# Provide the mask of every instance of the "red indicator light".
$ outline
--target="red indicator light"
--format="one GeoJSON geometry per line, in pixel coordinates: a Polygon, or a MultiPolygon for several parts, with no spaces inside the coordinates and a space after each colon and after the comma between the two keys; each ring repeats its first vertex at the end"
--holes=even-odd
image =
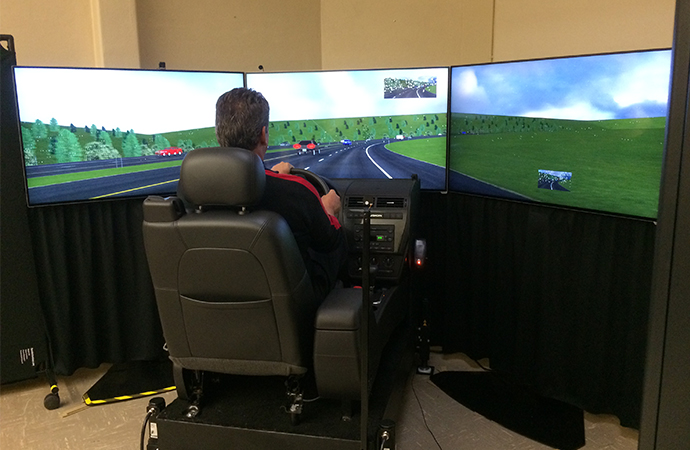
{"type": "Polygon", "coordinates": [[[301,148],[300,144],[294,144],[293,147],[295,149],[299,149],[301,148]]]}
{"type": "Polygon", "coordinates": [[[307,148],[311,150],[315,148],[315,145],[311,143],[307,145],[307,148]]]}

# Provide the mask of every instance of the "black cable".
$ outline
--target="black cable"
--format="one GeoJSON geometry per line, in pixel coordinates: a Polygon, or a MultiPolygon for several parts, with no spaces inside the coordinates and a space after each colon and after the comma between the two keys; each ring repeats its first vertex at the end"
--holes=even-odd
{"type": "Polygon", "coordinates": [[[389,439],[388,435],[385,435],[382,437],[380,449],[378,450],[384,450],[385,443],[389,440],[389,439]]]}
{"type": "Polygon", "coordinates": [[[146,415],[143,426],[141,431],[140,444],[140,450],[144,450],[144,444],[147,427],[147,425],[150,419],[154,412],[153,410],[149,410],[146,415]]]}
{"type": "Polygon", "coordinates": [[[432,431],[429,426],[427,422],[425,413],[418,396],[414,385],[414,378],[412,381],[412,390],[419,406],[423,419],[425,426],[429,433],[432,437],[440,450],[443,450],[440,444],[432,431]]]}

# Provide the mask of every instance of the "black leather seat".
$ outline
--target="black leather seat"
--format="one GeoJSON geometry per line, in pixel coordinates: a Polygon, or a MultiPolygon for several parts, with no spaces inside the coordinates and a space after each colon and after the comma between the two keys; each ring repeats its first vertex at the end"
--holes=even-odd
{"type": "MultiPolygon", "coordinates": [[[[335,289],[325,300],[317,313],[311,283],[290,228],[281,216],[269,211],[251,211],[251,206],[261,197],[265,183],[264,165],[258,156],[246,150],[229,148],[207,148],[190,151],[182,164],[177,197],[149,196],[144,203],[144,241],[161,322],[170,358],[174,365],[176,386],[180,398],[193,399],[194,377],[188,376],[206,371],[240,375],[270,375],[301,376],[313,367],[319,396],[344,400],[359,400],[360,390],[360,360],[359,331],[362,289],[335,289]]],[[[398,312],[385,319],[373,316],[369,323],[383,325],[379,340],[386,340],[405,308],[397,308],[398,312]]],[[[377,361],[382,347],[375,344],[373,359],[377,361]]]]}

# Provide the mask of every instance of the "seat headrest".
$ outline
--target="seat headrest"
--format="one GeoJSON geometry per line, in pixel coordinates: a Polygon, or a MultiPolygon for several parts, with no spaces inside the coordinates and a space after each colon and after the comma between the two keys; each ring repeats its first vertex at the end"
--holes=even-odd
{"type": "Polygon", "coordinates": [[[263,193],[265,185],[265,171],[263,163],[259,156],[252,152],[244,149],[236,148],[213,147],[196,149],[188,153],[182,163],[178,188],[178,196],[194,206],[249,206],[259,201],[263,193]]]}

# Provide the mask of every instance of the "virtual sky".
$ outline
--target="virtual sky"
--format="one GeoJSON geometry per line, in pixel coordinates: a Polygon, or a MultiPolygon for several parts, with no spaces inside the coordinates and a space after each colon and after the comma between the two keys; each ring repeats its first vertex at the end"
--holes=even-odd
{"type": "Polygon", "coordinates": [[[452,88],[451,111],[461,113],[581,120],[625,119],[666,116],[671,64],[671,50],[656,51],[566,58],[457,67],[452,69],[452,88]]]}
{"type": "Polygon", "coordinates": [[[370,70],[326,72],[276,73],[247,74],[247,86],[262,93],[270,104],[270,120],[274,121],[383,116],[447,112],[448,68],[427,69],[370,70]],[[424,81],[434,76],[437,80],[437,98],[384,99],[384,78],[397,78],[424,81]]]}
{"type": "Polygon", "coordinates": [[[122,131],[133,130],[137,133],[152,134],[209,127],[215,127],[215,104],[221,94],[235,87],[243,86],[243,73],[220,73],[128,70],[18,67],[15,71],[17,94],[21,122],[33,122],[38,119],[47,125],[53,117],[62,126],[74,125],[81,128],[93,125],[111,130],[119,127],[122,131]]]}

